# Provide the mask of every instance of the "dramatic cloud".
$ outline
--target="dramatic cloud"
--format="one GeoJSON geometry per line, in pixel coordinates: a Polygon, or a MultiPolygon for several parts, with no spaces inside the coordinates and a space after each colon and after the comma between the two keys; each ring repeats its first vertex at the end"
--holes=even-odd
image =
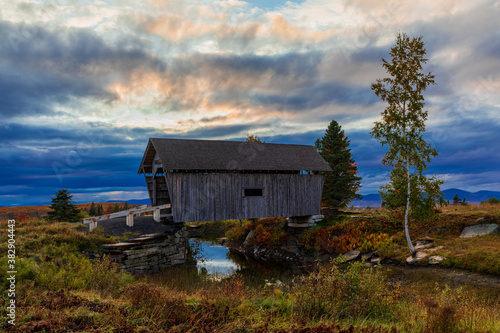
{"type": "Polygon", "coordinates": [[[79,201],[137,198],[147,197],[143,180],[136,172],[149,137],[167,137],[228,140],[242,140],[249,134],[257,135],[269,142],[312,144],[320,137],[331,120],[336,119],[346,131],[362,180],[362,193],[373,193],[386,182],[388,172],[379,162],[385,150],[368,134],[385,106],[370,89],[371,82],[386,75],[381,65],[381,58],[390,59],[389,51],[399,30],[413,36],[423,35],[429,61],[423,70],[435,73],[437,85],[429,88],[425,95],[426,107],[429,111],[427,139],[440,152],[427,171],[446,179],[445,188],[453,187],[468,190],[498,190],[500,155],[494,147],[500,136],[500,4],[494,0],[437,2],[429,0],[415,2],[351,0],[260,1],[225,0],[208,2],[200,0],[101,1],[27,0],[20,2],[0,0],[0,115],[2,119],[0,126],[0,205],[47,203],[57,188],[68,188],[79,201]]]}

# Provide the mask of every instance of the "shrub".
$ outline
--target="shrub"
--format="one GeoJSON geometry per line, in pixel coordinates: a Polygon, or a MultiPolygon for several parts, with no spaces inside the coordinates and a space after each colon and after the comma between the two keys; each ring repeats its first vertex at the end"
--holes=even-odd
{"type": "Polygon", "coordinates": [[[254,231],[254,235],[252,241],[257,244],[262,245],[269,247],[276,247],[282,244],[287,237],[287,233],[284,229],[286,226],[286,222],[284,218],[267,218],[258,220],[257,225],[254,231]]]}
{"type": "Polygon", "coordinates": [[[238,242],[243,242],[247,236],[248,234],[252,229],[252,223],[249,221],[245,220],[245,222],[240,225],[235,226],[226,232],[226,236],[229,241],[238,242]]]}
{"type": "Polygon", "coordinates": [[[309,249],[321,250],[324,253],[344,253],[361,245],[364,225],[363,224],[359,225],[345,223],[340,225],[335,225],[325,228],[315,228],[305,231],[301,236],[299,240],[299,244],[309,249]]]}
{"type": "Polygon", "coordinates": [[[361,252],[368,252],[381,249],[382,248],[387,248],[392,246],[393,242],[391,237],[384,233],[379,235],[375,234],[369,234],[363,237],[363,238],[360,249],[361,252]]]}
{"type": "Polygon", "coordinates": [[[496,204],[500,203],[500,199],[494,198],[496,197],[492,197],[490,198],[489,198],[487,202],[490,204],[496,204]]]}
{"type": "Polygon", "coordinates": [[[391,315],[392,301],[392,296],[385,279],[377,268],[364,268],[364,262],[357,262],[350,264],[343,272],[339,267],[344,261],[342,256],[333,261],[331,265],[319,266],[317,270],[306,277],[301,277],[295,284],[293,293],[296,299],[294,310],[297,316],[309,319],[319,319],[323,317],[351,318],[366,317],[387,317],[391,315]]]}

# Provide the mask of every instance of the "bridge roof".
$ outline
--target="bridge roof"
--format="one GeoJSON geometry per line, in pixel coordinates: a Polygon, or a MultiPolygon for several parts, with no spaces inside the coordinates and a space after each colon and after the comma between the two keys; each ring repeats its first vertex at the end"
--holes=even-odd
{"type": "Polygon", "coordinates": [[[150,138],[139,169],[139,173],[151,173],[154,156],[158,153],[164,170],[200,171],[204,170],[211,171],[297,171],[303,170],[312,171],[331,171],[330,167],[313,146],[302,145],[246,142],[179,139],[157,138],[150,138]]]}

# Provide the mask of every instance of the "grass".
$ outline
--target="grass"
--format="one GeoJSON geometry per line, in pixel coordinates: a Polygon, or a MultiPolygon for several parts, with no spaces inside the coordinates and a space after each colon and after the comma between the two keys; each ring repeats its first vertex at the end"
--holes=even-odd
{"type": "MultiPolygon", "coordinates": [[[[17,274],[16,289],[16,326],[8,325],[6,316],[2,315],[0,325],[5,332],[363,332],[500,332],[500,289],[496,286],[455,283],[444,278],[442,270],[417,268],[409,270],[397,267],[373,267],[366,270],[362,262],[347,264],[337,261],[321,265],[313,272],[281,285],[268,287],[248,280],[239,275],[218,279],[211,279],[193,269],[176,267],[163,274],[132,276],[121,271],[108,259],[90,261],[82,252],[99,250],[99,244],[120,241],[101,232],[89,233],[78,224],[56,223],[28,219],[16,225],[17,274]]],[[[426,235],[432,235],[435,245],[444,246],[437,252],[447,257],[446,265],[499,275],[500,240],[498,235],[464,239],[457,238],[462,227],[474,224],[481,218],[487,221],[499,221],[500,211],[496,206],[483,207],[444,207],[436,221],[411,225],[412,236],[415,240],[426,235]],[[444,232],[430,233],[432,229],[445,227],[444,232]]],[[[380,252],[392,253],[403,258],[408,254],[398,226],[387,211],[371,209],[353,217],[324,221],[320,229],[347,227],[346,224],[356,224],[365,235],[387,235],[392,241],[387,245],[387,238],[372,237],[373,245],[381,247],[380,252]]],[[[6,269],[0,271],[3,301],[7,301],[6,269]]],[[[7,252],[7,232],[0,236],[0,251],[7,252]]],[[[6,230],[8,224],[0,221],[1,230],[6,230]]],[[[0,260],[4,268],[6,263],[3,256],[0,260]]]]}

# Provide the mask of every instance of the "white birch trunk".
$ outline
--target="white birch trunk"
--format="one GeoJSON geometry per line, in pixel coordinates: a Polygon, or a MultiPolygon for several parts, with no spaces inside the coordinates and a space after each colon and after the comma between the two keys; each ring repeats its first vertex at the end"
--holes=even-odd
{"type": "Polygon", "coordinates": [[[417,252],[416,251],[414,247],[410,238],[408,227],[409,214],[410,206],[411,186],[410,177],[411,173],[410,172],[410,168],[409,157],[407,157],[407,184],[408,188],[407,195],[407,201],[405,215],[405,233],[407,242],[410,250],[413,255],[417,252]]]}

